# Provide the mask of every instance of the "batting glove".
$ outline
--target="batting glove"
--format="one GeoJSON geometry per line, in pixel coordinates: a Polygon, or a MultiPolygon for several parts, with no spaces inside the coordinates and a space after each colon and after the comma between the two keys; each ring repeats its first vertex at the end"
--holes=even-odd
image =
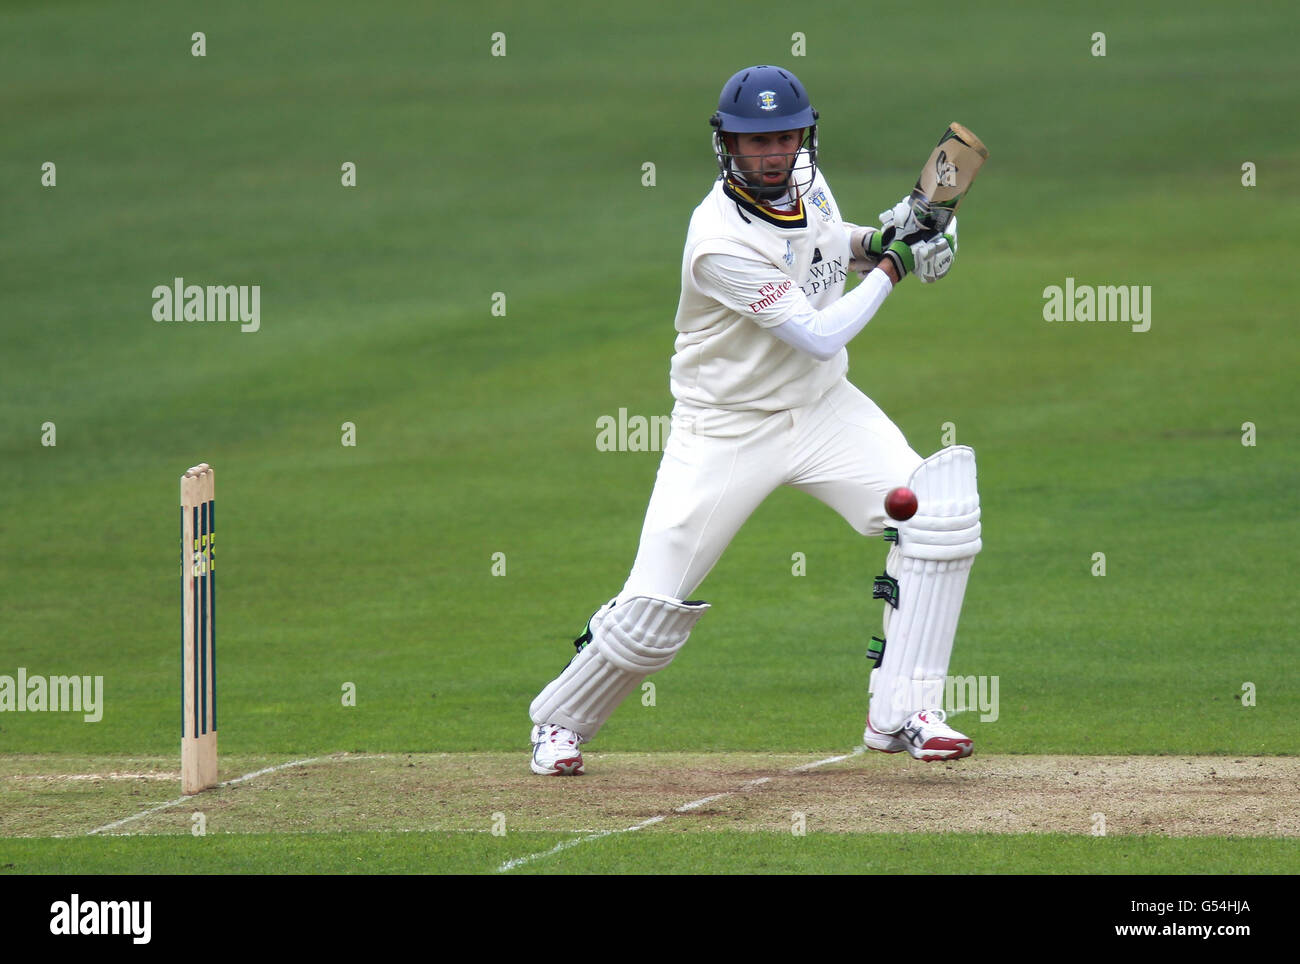
{"type": "Polygon", "coordinates": [[[883,234],[887,235],[885,242],[886,247],[895,240],[901,240],[913,243],[927,233],[933,236],[933,232],[922,226],[917,219],[909,194],[890,209],[879,214],[883,234]]]}
{"type": "Polygon", "coordinates": [[[950,223],[948,233],[941,235],[930,234],[927,239],[923,233],[922,239],[909,244],[906,240],[894,240],[883,250],[883,256],[892,260],[901,280],[907,273],[915,273],[922,283],[930,283],[944,277],[950,271],[956,255],[957,245],[957,222],[955,217],[950,223]]]}

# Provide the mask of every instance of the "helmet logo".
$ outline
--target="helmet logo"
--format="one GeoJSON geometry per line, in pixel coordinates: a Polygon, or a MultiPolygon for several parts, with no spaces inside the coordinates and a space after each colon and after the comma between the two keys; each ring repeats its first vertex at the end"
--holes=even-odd
{"type": "Polygon", "coordinates": [[[771,111],[777,109],[777,104],[775,92],[770,90],[763,91],[758,94],[758,106],[765,111],[771,111]]]}

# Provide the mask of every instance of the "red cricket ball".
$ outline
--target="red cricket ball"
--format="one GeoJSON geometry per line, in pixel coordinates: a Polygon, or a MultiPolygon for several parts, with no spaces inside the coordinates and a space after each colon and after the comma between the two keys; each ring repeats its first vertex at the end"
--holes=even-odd
{"type": "Polygon", "coordinates": [[[905,521],[909,519],[918,511],[918,501],[914,492],[910,488],[900,486],[893,489],[886,495],[884,502],[885,511],[893,519],[899,521],[905,521]]]}

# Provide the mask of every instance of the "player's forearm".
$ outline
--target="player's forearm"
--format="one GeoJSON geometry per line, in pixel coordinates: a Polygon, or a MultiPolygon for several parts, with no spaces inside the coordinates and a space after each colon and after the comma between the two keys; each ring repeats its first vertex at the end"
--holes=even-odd
{"type": "Polygon", "coordinates": [[[872,226],[863,227],[845,222],[844,227],[850,253],[850,269],[858,273],[864,279],[872,269],[879,267],[885,271],[895,285],[900,279],[896,266],[892,265],[889,259],[882,259],[884,244],[884,236],[880,230],[872,226]]]}
{"type": "Polygon", "coordinates": [[[860,285],[832,305],[819,311],[814,309],[806,301],[779,325],[769,329],[777,338],[823,361],[832,358],[867,325],[892,289],[894,281],[888,271],[882,266],[870,272],[860,285]]]}

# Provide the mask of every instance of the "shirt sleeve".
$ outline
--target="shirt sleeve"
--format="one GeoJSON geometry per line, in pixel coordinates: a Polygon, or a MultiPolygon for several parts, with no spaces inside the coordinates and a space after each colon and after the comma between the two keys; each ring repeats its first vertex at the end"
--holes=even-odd
{"type": "Polygon", "coordinates": [[[780,324],[801,302],[807,307],[807,300],[802,291],[792,280],[773,265],[758,259],[731,254],[711,252],[701,255],[692,266],[692,278],[701,292],[764,328],[780,324]]]}
{"type": "Polygon", "coordinates": [[[769,329],[771,333],[781,340],[824,361],[833,357],[866,326],[891,291],[893,284],[883,271],[877,269],[871,271],[857,287],[830,306],[818,312],[805,300],[779,324],[769,329]]]}
{"type": "Polygon", "coordinates": [[[695,262],[692,275],[701,291],[769,331],[780,340],[821,360],[831,359],[869,322],[894,287],[884,271],[874,270],[853,290],[825,309],[815,309],[800,288],[771,264],[759,260],[726,253],[706,253],[695,262]]]}

